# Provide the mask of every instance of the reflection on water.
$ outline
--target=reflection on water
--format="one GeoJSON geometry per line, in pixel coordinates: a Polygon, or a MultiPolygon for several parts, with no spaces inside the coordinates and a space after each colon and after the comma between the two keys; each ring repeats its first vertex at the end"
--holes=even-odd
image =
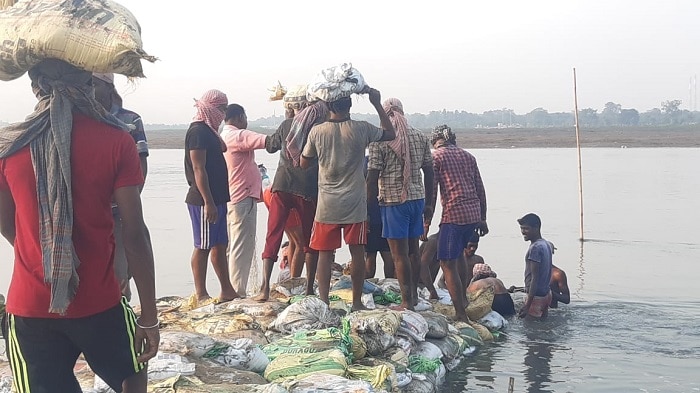
{"type": "Polygon", "coordinates": [[[577,277],[579,282],[576,290],[574,293],[577,298],[580,298],[580,294],[583,292],[584,286],[585,267],[584,260],[584,240],[580,240],[579,256],[578,271],[577,277]]]}

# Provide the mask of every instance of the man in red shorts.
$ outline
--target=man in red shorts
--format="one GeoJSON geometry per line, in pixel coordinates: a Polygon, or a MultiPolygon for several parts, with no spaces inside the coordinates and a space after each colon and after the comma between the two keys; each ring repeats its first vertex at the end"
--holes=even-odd
{"type": "Polygon", "coordinates": [[[139,189],[144,181],[135,144],[124,125],[95,101],[91,74],[59,60],[45,60],[29,71],[33,89],[39,100],[34,113],[24,122],[0,129],[0,232],[15,248],[15,262],[2,327],[14,380],[14,392],[81,392],[73,371],[77,358],[83,354],[91,369],[116,392],[145,392],[147,383],[146,362],[158,352],[159,337],[155,295],[153,255],[143,219],[139,189]],[[113,234],[112,197],[120,208],[123,239],[129,269],[136,284],[141,304],[141,313],[138,320],[122,295],[113,268],[115,243],[113,234]]]}
{"type": "Polygon", "coordinates": [[[351,98],[348,96],[329,103],[330,115],[329,120],[312,128],[302,154],[301,161],[302,168],[309,167],[317,161],[319,168],[319,188],[318,201],[311,239],[310,247],[319,252],[317,277],[320,299],[329,304],[329,293],[333,252],[341,246],[341,230],[352,257],[352,275],[353,310],[364,309],[361,301],[362,289],[365,277],[364,248],[367,238],[367,196],[364,173],[364,164],[365,150],[371,142],[390,140],[395,138],[394,128],[388,116],[381,106],[381,96],[378,90],[370,88],[369,99],[379,115],[381,129],[365,121],[355,121],[350,119],[351,98]]]}
{"type": "MultiPolygon", "coordinates": [[[[261,301],[269,300],[270,281],[275,262],[277,261],[285,227],[292,212],[296,211],[300,220],[302,237],[299,245],[302,249],[292,255],[291,270],[293,277],[299,277],[306,262],[307,271],[315,270],[318,256],[317,252],[308,247],[315,212],[318,189],[318,167],[314,165],[305,169],[298,167],[298,158],[288,154],[289,140],[294,126],[305,121],[294,120],[295,115],[302,119],[309,119],[310,124],[303,125],[309,129],[314,120],[310,116],[313,108],[307,106],[305,85],[289,91],[284,97],[285,108],[292,111],[287,115],[293,115],[283,121],[274,134],[266,138],[266,150],[270,153],[280,152],[278,167],[270,189],[271,193],[268,205],[269,212],[265,245],[262,255],[263,261],[263,279],[260,292],[254,299],[261,301]]],[[[313,294],[313,277],[307,281],[307,294],[313,294]]]]}

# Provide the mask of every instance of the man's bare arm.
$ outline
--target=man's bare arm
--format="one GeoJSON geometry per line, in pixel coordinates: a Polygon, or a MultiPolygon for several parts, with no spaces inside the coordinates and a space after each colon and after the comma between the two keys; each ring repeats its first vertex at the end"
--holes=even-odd
{"type": "Polygon", "coordinates": [[[159,342],[159,335],[156,327],[158,323],[155,295],[155,274],[153,253],[147,229],[143,219],[142,207],[138,186],[117,188],[114,194],[114,198],[119,207],[122,225],[122,235],[129,271],[132,275],[138,291],[141,308],[141,313],[138,320],[139,327],[136,333],[135,347],[139,355],[139,362],[147,361],[157,353],[159,342]],[[143,329],[143,327],[153,327],[152,329],[143,329]]]}
{"type": "Polygon", "coordinates": [[[558,286],[558,291],[553,291],[553,294],[556,300],[565,304],[570,304],[570,292],[567,281],[566,274],[562,271],[560,275],[560,279],[557,280],[558,286]]]}
{"type": "Polygon", "coordinates": [[[300,162],[300,167],[305,170],[309,168],[313,165],[314,158],[309,158],[302,156],[301,155],[300,162]]]}
{"type": "Polygon", "coordinates": [[[197,188],[202,196],[204,201],[204,207],[205,219],[210,223],[215,223],[218,217],[218,212],[214,202],[209,183],[209,179],[206,170],[206,158],[207,152],[203,149],[196,149],[189,152],[193,167],[193,171],[197,188]]]}
{"type": "Polygon", "coordinates": [[[380,125],[383,130],[383,134],[380,141],[387,141],[394,140],[396,136],[394,127],[390,120],[388,115],[384,110],[381,103],[381,95],[379,91],[375,89],[370,89],[369,94],[369,99],[371,103],[374,107],[378,114],[380,121],[380,125]]]}
{"type": "Polygon", "coordinates": [[[11,193],[7,190],[2,190],[0,193],[0,233],[10,244],[14,246],[15,236],[16,231],[15,224],[15,204],[11,193]]]}

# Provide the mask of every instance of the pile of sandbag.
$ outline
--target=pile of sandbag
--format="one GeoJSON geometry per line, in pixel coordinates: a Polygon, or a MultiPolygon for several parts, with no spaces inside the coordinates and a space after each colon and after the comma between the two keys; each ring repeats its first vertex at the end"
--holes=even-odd
{"type": "Polygon", "coordinates": [[[50,58],[62,60],[87,71],[106,73],[117,73],[132,77],[144,77],[140,60],[155,61],[154,57],[148,55],[143,49],[140,26],[130,11],[116,2],[109,0],[84,0],[80,1],[58,0],[19,0],[15,2],[5,0],[2,5],[7,6],[0,11],[0,35],[4,43],[0,49],[0,80],[7,81],[18,78],[41,61],[50,58]]]}
{"type": "MultiPolygon", "coordinates": [[[[438,311],[398,311],[380,305],[375,309],[349,313],[348,299],[338,298],[328,306],[317,297],[294,295],[284,302],[275,300],[261,303],[249,300],[236,300],[220,304],[215,303],[192,309],[187,299],[173,297],[158,299],[159,316],[162,321],[160,352],[149,363],[149,392],[187,393],[204,392],[312,393],[321,392],[413,392],[418,393],[435,392],[445,379],[446,373],[455,369],[463,358],[494,337],[507,323],[499,314],[489,311],[477,322],[455,322],[438,311]],[[269,324],[260,322],[264,318],[273,319],[269,324]]],[[[368,297],[397,293],[399,284],[393,279],[366,281],[364,291],[368,297]]],[[[106,384],[88,370],[80,373],[79,380],[84,391],[91,393],[111,393],[106,384]]],[[[336,291],[349,291],[350,280],[346,277],[333,282],[336,291]]],[[[296,291],[304,283],[295,281],[284,288],[296,291]]],[[[478,315],[487,309],[478,302],[478,315]]]]}

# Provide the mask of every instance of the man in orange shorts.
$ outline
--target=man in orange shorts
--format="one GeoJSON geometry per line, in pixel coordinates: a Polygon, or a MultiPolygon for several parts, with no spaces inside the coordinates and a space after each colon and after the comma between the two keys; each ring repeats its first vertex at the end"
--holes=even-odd
{"type": "Polygon", "coordinates": [[[320,299],[329,304],[329,294],[333,252],[341,246],[341,232],[349,247],[352,260],[352,275],[353,310],[365,309],[361,301],[362,289],[365,277],[364,248],[367,238],[367,197],[364,173],[364,163],[365,151],[370,142],[392,140],[396,137],[394,128],[388,116],[382,107],[380,92],[374,89],[370,89],[368,98],[379,114],[381,129],[365,121],[355,121],[350,119],[351,98],[348,96],[329,103],[330,120],[312,127],[301,157],[301,165],[303,169],[314,164],[317,158],[319,170],[318,200],[311,238],[310,247],[319,251],[317,276],[320,299]]]}

